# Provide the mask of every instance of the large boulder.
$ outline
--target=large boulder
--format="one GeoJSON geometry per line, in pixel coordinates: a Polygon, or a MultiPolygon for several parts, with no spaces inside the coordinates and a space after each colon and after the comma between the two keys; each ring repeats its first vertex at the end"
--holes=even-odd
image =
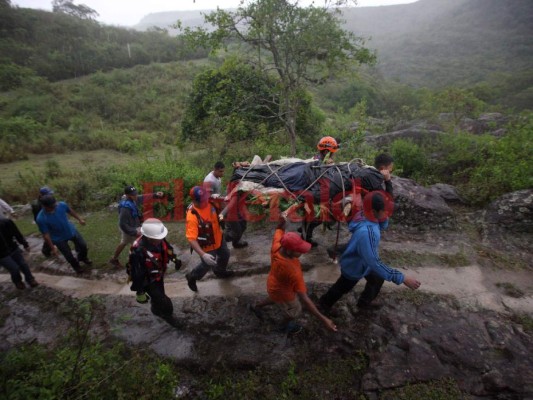
{"type": "Polygon", "coordinates": [[[380,148],[389,147],[395,140],[402,139],[410,140],[419,145],[426,143],[434,143],[438,137],[444,133],[439,130],[430,129],[415,127],[411,128],[405,129],[387,133],[378,135],[366,136],[365,138],[365,142],[373,146],[380,148]]]}
{"type": "Polygon", "coordinates": [[[484,210],[481,213],[480,221],[482,236],[484,244],[493,247],[495,247],[511,251],[514,246],[527,252],[533,240],[533,189],[526,189],[506,194],[495,200],[484,210]]]}
{"type": "Polygon", "coordinates": [[[410,179],[393,177],[394,199],[396,205],[394,214],[392,218],[393,221],[408,227],[414,227],[420,230],[436,228],[450,228],[455,226],[455,218],[452,210],[446,203],[439,190],[423,187],[410,179]]]}
{"type": "Polygon", "coordinates": [[[460,126],[461,130],[466,131],[470,133],[477,134],[483,134],[487,133],[494,134],[500,136],[505,132],[504,127],[509,121],[509,117],[507,117],[499,113],[487,113],[479,116],[479,118],[475,119],[464,118],[461,122],[460,126]]]}

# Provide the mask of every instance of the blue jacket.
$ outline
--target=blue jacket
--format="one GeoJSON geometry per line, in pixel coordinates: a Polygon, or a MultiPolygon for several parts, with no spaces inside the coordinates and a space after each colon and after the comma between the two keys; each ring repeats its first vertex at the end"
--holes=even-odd
{"type": "MultiPolygon", "coordinates": [[[[374,272],[387,281],[391,281],[399,285],[403,283],[404,279],[403,273],[388,266],[380,260],[378,253],[380,239],[380,223],[367,220],[368,219],[360,218],[353,221],[349,224],[349,229],[352,234],[351,238],[347,247],[340,259],[341,273],[345,278],[352,280],[359,280],[367,275],[371,272],[374,272]]],[[[387,223],[381,225],[382,227],[386,228],[387,223]]]]}

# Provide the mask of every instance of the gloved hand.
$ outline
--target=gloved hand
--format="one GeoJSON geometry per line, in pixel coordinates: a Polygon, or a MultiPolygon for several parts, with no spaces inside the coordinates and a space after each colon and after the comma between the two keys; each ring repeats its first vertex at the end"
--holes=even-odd
{"type": "Polygon", "coordinates": [[[201,257],[203,262],[209,266],[213,267],[217,265],[216,259],[215,256],[212,255],[208,253],[204,253],[201,257]]]}
{"type": "Polygon", "coordinates": [[[141,304],[144,304],[148,302],[150,298],[146,293],[138,293],[136,296],[136,301],[141,304]]]}

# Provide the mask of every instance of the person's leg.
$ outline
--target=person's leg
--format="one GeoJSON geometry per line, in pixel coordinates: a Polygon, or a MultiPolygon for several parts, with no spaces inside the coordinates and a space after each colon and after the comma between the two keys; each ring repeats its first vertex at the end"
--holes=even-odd
{"type": "Polygon", "coordinates": [[[78,261],[83,262],[86,264],[92,264],[92,263],[88,258],[88,250],[87,245],[84,239],[80,233],[76,231],[76,235],[72,238],[72,240],[75,246],[75,248],[77,255],[78,261]]]}
{"type": "Polygon", "coordinates": [[[69,244],[68,241],[61,241],[59,242],[54,242],[54,244],[61,253],[76,272],[81,272],[81,268],[79,263],[78,261],[74,256],[71,249],[69,244]]]}
{"type": "Polygon", "coordinates": [[[338,279],[330,288],[325,294],[320,297],[319,301],[320,305],[324,308],[329,309],[343,296],[351,290],[357,284],[358,280],[352,280],[348,279],[341,275],[338,279]]]}
{"type": "Polygon", "coordinates": [[[123,230],[119,229],[121,236],[121,240],[115,251],[113,256],[109,261],[113,266],[120,267],[121,265],[119,259],[119,257],[122,252],[126,246],[133,244],[136,238],[136,237],[128,235],[123,230]]]}
{"type": "Polygon", "coordinates": [[[13,260],[15,261],[19,268],[20,272],[22,272],[24,276],[26,281],[30,286],[34,286],[34,284],[36,281],[30,270],[30,268],[26,262],[23,255],[21,250],[18,247],[17,250],[10,255],[13,260]]]}
{"type": "Polygon", "coordinates": [[[234,225],[235,225],[232,234],[232,243],[233,247],[237,249],[247,247],[248,243],[245,241],[241,240],[244,233],[247,227],[247,222],[244,220],[239,215],[239,221],[235,222],[234,225]]]}
{"type": "Polygon", "coordinates": [[[0,259],[0,265],[6,268],[10,274],[12,282],[19,288],[24,288],[24,286],[18,265],[15,261],[11,256],[7,256],[0,259]]]}
{"type": "Polygon", "coordinates": [[[378,295],[385,280],[375,273],[372,272],[364,278],[367,280],[365,287],[358,300],[357,306],[362,308],[370,305],[370,304],[378,295]]]}
{"type": "Polygon", "coordinates": [[[145,292],[150,296],[151,302],[151,310],[154,315],[164,318],[167,318],[171,316],[173,312],[173,306],[172,302],[165,293],[163,280],[153,282],[146,287],[145,292]]]}
{"type": "Polygon", "coordinates": [[[310,243],[314,247],[315,247],[319,244],[313,240],[313,233],[314,229],[320,225],[322,223],[319,221],[305,221],[304,219],[302,227],[302,238],[306,241],[310,243]]]}
{"type": "Polygon", "coordinates": [[[293,299],[295,300],[283,303],[276,303],[281,311],[283,316],[283,320],[281,328],[282,332],[290,334],[298,333],[303,327],[296,322],[296,318],[301,314],[302,310],[302,306],[298,298],[293,299]]]}
{"type": "Polygon", "coordinates": [[[230,254],[226,241],[222,240],[221,246],[211,254],[216,255],[217,261],[217,265],[212,269],[215,275],[220,278],[225,278],[233,275],[233,272],[227,270],[227,266],[230,258],[230,254]]]}

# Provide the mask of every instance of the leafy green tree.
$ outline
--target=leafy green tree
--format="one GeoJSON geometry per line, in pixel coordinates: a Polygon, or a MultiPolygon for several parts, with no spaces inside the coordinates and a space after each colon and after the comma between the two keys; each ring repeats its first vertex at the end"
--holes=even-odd
{"type": "MultiPolygon", "coordinates": [[[[283,130],[283,124],[276,116],[279,112],[279,101],[276,89],[276,81],[270,76],[263,74],[251,65],[243,62],[237,58],[228,58],[220,68],[208,69],[196,76],[193,83],[193,88],[188,99],[182,124],[182,138],[192,140],[204,140],[213,135],[221,135],[228,141],[234,142],[240,140],[256,137],[263,132],[272,132],[283,130]]],[[[297,128],[311,135],[316,131],[316,121],[311,105],[311,97],[301,92],[300,97],[301,106],[296,121],[297,128]]]]}
{"type": "Polygon", "coordinates": [[[338,0],[333,3],[326,1],[323,7],[310,6],[306,8],[301,7],[298,0],[257,0],[246,3],[241,1],[241,6],[234,12],[225,11],[220,9],[205,16],[205,22],[215,27],[211,32],[204,28],[193,30],[186,28],[184,36],[193,47],[203,47],[215,50],[226,46],[231,41],[244,45],[245,52],[249,58],[263,74],[276,76],[279,103],[276,107],[275,117],[281,120],[289,137],[291,154],[295,155],[296,149],[297,131],[296,124],[299,111],[302,106],[300,93],[310,84],[319,84],[324,82],[335,74],[356,63],[371,63],[375,57],[369,50],[363,47],[364,41],[341,27],[339,6],[354,3],[347,0],[338,0]]]}

